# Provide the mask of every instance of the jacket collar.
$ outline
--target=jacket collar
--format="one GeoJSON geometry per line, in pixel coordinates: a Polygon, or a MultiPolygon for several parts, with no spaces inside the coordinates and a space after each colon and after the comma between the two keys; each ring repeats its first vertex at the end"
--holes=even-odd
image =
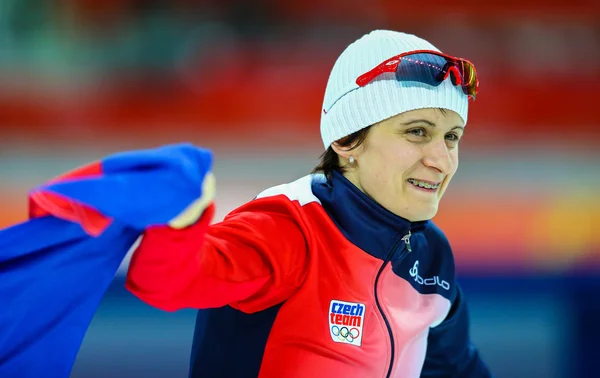
{"type": "Polygon", "coordinates": [[[334,171],[329,181],[322,175],[317,175],[312,183],[312,190],[314,194],[320,201],[325,210],[339,229],[349,241],[366,252],[380,259],[386,259],[392,247],[404,236],[410,233],[423,232],[428,226],[430,221],[411,222],[390,212],[361,191],[338,171],[334,171]]]}

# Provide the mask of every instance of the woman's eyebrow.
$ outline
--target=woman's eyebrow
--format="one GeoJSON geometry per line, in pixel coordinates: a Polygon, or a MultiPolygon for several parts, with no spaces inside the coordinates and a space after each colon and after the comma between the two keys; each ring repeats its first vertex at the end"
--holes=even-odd
{"type": "Polygon", "coordinates": [[[435,128],[436,124],[426,119],[415,119],[404,123],[402,123],[402,125],[407,126],[414,125],[412,124],[424,123],[435,128]]]}
{"type": "MultiPolygon", "coordinates": [[[[410,125],[422,123],[432,127],[436,127],[436,124],[426,119],[415,119],[401,124],[404,126],[410,126],[410,125]]],[[[464,132],[465,127],[461,126],[456,126],[451,129],[452,130],[459,129],[463,131],[464,132]]]]}

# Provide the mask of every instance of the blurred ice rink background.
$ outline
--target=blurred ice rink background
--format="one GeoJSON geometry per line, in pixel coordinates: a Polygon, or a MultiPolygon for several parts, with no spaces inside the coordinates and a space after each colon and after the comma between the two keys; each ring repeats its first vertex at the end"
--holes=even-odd
{"type": "MultiPolygon", "coordinates": [[[[476,64],[481,82],[478,100],[471,105],[467,132],[461,144],[461,165],[435,219],[448,235],[455,251],[459,276],[471,303],[473,339],[499,378],[600,377],[600,201],[598,197],[600,180],[600,0],[581,0],[480,2],[475,0],[431,0],[427,2],[389,0],[255,1],[229,0],[0,0],[0,228],[26,219],[26,190],[66,170],[116,151],[188,141],[214,150],[218,191],[218,219],[269,186],[290,181],[311,171],[322,151],[319,133],[319,117],[324,87],[333,61],[346,45],[373,28],[388,28],[421,35],[447,53],[467,58],[476,64]]],[[[79,355],[72,377],[186,377],[195,313],[191,309],[173,314],[153,310],[124,291],[122,270],[102,303],[79,355]]]]}

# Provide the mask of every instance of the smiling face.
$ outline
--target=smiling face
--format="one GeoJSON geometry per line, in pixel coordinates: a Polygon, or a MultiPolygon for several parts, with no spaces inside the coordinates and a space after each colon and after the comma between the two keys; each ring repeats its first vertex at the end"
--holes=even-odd
{"type": "Polygon", "coordinates": [[[352,150],[345,149],[335,144],[331,145],[340,157],[340,164],[347,167],[344,174],[354,185],[381,205],[393,213],[411,221],[430,220],[437,212],[439,202],[458,167],[458,143],[464,132],[464,120],[454,111],[429,108],[405,112],[381,122],[371,127],[363,144],[352,150]],[[351,155],[354,159],[354,164],[347,164],[351,155]]]}

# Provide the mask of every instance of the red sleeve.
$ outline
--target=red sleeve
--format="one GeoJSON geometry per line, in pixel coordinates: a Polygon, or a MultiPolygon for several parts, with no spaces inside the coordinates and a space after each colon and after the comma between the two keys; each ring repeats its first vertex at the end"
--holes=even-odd
{"type": "Polygon", "coordinates": [[[147,303],[158,308],[169,311],[185,308],[210,308],[228,305],[246,312],[256,312],[282,302],[298,289],[305,276],[307,260],[307,247],[304,235],[297,221],[299,206],[283,196],[255,199],[231,213],[220,223],[209,225],[214,213],[214,204],[209,207],[198,222],[192,226],[178,230],[163,226],[150,228],[145,232],[141,243],[134,253],[129,268],[126,284],[127,289],[147,303]]]}

